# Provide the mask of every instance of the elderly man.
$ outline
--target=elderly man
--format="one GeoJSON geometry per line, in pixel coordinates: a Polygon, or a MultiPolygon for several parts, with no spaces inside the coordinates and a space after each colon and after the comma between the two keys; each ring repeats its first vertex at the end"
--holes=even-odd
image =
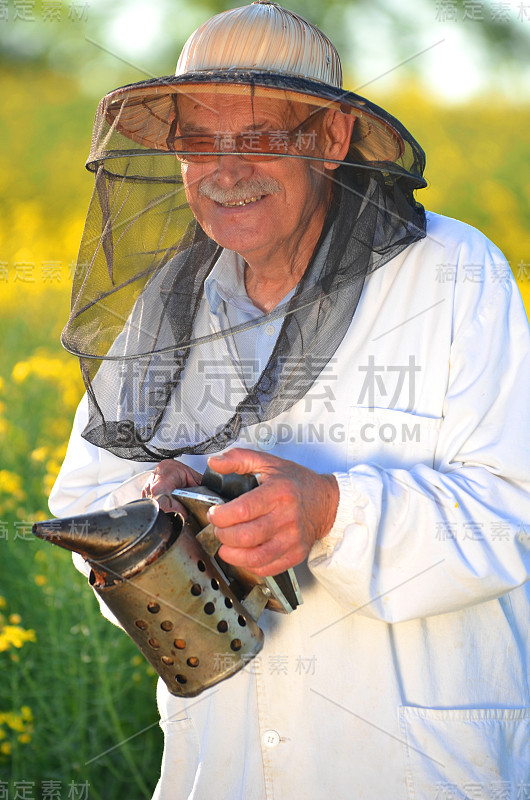
{"type": "Polygon", "coordinates": [[[213,17],[192,35],[179,60],[176,76],[119,88],[100,103],[88,167],[96,173],[96,188],[85,230],[65,346],[80,357],[87,388],[50,506],[56,515],[81,513],[197,484],[207,462],[218,471],[259,474],[259,487],[209,512],[225,562],[267,577],[294,566],[305,603],[285,618],[266,611],[259,620],[266,636],[263,652],[236,675],[191,701],[172,696],[160,682],[158,699],[166,741],[157,800],[179,799],[388,798],[524,797],[528,789],[528,726],[527,595],[530,501],[528,326],[519,294],[501,253],[473,228],[422,210],[412,193],[423,186],[423,152],[399,122],[373,104],[342,89],[337,51],[317,28],[273,3],[260,2],[213,17]],[[481,268],[479,282],[464,279],[469,265],[481,268]],[[438,279],[440,267],[452,267],[453,281],[438,279]]]}

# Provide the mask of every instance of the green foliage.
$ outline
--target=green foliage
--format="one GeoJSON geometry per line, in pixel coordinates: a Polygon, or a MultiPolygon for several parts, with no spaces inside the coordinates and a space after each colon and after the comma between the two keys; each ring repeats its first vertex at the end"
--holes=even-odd
{"type": "Polygon", "coordinates": [[[0,617],[0,655],[3,677],[0,687],[0,781],[7,781],[13,794],[19,781],[33,783],[35,797],[41,797],[42,782],[58,780],[65,798],[70,784],[90,783],[90,799],[118,800],[126,789],[135,798],[151,798],[158,776],[162,744],[154,698],[156,681],[154,672],[129,639],[101,616],[95,597],[83,577],[74,569],[70,554],[32,537],[31,523],[49,517],[45,501],[63,458],[72,415],[82,391],[76,361],[59,350],[55,320],[36,327],[40,307],[53,300],[54,291],[49,288],[40,294],[29,295],[26,306],[6,311],[3,321],[11,348],[2,351],[0,398],[0,435],[3,457],[0,472],[0,542],[3,565],[0,594],[10,614],[7,628],[0,617]],[[34,634],[19,651],[17,643],[28,625],[34,634]]]}
{"type": "Polygon", "coordinates": [[[4,677],[0,689],[0,710],[30,708],[33,724],[31,735],[13,740],[9,752],[0,758],[0,780],[9,781],[13,792],[15,782],[29,781],[35,783],[35,798],[42,796],[39,789],[43,781],[56,780],[61,782],[64,796],[70,783],[90,783],[90,798],[109,800],[122,797],[124,789],[134,798],[151,798],[158,775],[162,743],[154,702],[155,674],[125,635],[115,629],[101,617],[98,605],[84,578],[74,570],[69,554],[32,538],[26,526],[9,524],[9,539],[3,542],[3,559],[9,566],[2,579],[2,590],[11,608],[17,608],[22,622],[31,624],[37,639],[25,645],[21,651],[0,653],[4,677]]]}

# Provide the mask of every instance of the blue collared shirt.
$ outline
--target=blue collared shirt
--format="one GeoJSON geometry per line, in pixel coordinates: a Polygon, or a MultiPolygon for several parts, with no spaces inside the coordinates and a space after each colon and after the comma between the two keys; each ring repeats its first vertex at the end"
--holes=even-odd
{"type": "MultiPolygon", "coordinates": [[[[227,338],[227,344],[233,361],[241,365],[242,376],[247,386],[253,385],[265,367],[271,355],[283,323],[284,315],[271,318],[254,304],[246,292],[244,278],[245,260],[234,251],[224,250],[205,282],[205,294],[211,314],[215,316],[221,331],[247,324],[252,327],[239,331],[227,338]]],[[[277,307],[285,306],[295,292],[294,287],[280,302],[277,307]]]]}

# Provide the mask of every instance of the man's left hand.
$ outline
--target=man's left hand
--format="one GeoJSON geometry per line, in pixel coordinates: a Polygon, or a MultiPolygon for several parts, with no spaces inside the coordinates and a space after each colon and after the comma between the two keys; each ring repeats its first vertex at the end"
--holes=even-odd
{"type": "Polygon", "coordinates": [[[245,568],[259,576],[270,576],[278,574],[304,560],[316,540],[325,536],[331,529],[335,519],[339,496],[338,485],[333,475],[321,475],[293,462],[247,449],[234,448],[218,456],[209,457],[208,463],[211,469],[223,474],[234,473],[242,474],[253,473],[259,475],[260,486],[225,504],[212,507],[208,513],[209,521],[215,526],[215,532],[222,544],[219,555],[227,563],[245,568]]]}

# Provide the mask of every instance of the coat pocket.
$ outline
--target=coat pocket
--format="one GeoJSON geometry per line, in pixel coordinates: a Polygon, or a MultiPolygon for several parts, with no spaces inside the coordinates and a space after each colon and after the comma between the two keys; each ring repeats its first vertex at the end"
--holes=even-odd
{"type": "Polygon", "coordinates": [[[521,787],[530,788],[528,784],[530,767],[530,709],[431,709],[402,706],[399,710],[400,725],[405,752],[407,796],[409,800],[441,800],[446,797],[455,800],[469,800],[479,798],[486,800],[497,797],[516,800],[521,787]]]}

